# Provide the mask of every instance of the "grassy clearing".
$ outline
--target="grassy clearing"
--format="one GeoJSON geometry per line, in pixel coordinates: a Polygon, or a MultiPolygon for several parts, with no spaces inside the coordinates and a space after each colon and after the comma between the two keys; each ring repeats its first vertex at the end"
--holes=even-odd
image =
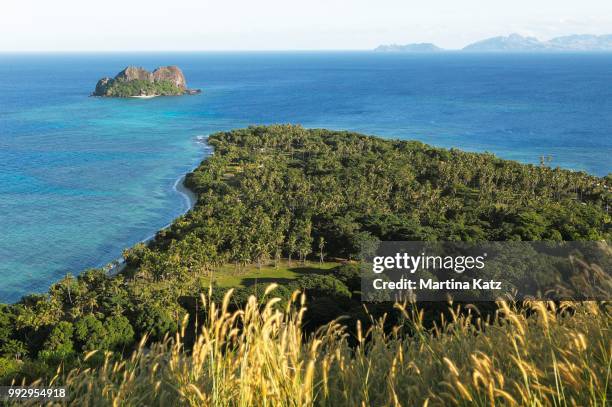
{"type": "Polygon", "coordinates": [[[277,283],[285,283],[305,275],[312,274],[321,274],[328,273],[330,269],[338,266],[342,263],[330,262],[306,262],[303,264],[297,261],[292,261],[290,265],[287,260],[281,260],[276,267],[272,263],[263,265],[260,269],[256,264],[251,264],[244,267],[237,268],[235,265],[227,264],[217,269],[212,275],[212,279],[219,287],[246,287],[256,283],[262,284],[277,283]]]}

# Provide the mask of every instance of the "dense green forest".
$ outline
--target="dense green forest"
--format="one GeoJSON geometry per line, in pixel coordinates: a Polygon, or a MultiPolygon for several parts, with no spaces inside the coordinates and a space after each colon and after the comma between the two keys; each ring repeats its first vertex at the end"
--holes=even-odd
{"type": "MultiPolygon", "coordinates": [[[[53,373],[60,362],[67,366],[101,363],[95,356],[83,361],[83,353],[96,349],[127,353],[145,333],[150,341],[161,340],[165,334],[176,332],[187,313],[191,327],[203,314],[200,294],[208,291],[212,275],[221,267],[232,266],[238,274],[248,266],[278,263],[282,259],[290,264],[328,260],[338,261],[338,266],[324,272],[305,273],[295,280],[283,281],[276,294],[288,299],[294,289],[306,290],[310,303],[304,325],[313,329],[343,314],[367,321],[359,297],[359,269],[355,262],[363,249],[384,240],[444,240],[461,241],[514,240],[611,240],[609,205],[612,199],[612,176],[600,178],[576,172],[502,160],[490,154],[480,154],[434,148],[415,141],[386,140],[353,133],[322,130],[308,130],[298,126],[280,125],[217,133],[207,139],[216,151],[185,179],[198,198],[195,208],[160,232],[150,244],[139,244],[125,251],[126,267],[119,275],[110,276],[103,270],[88,270],[77,277],[69,276],[52,286],[47,294],[27,296],[15,304],[3,305],[0,311],[0,375],[6,383],[13,378],[33,379],[53,373]]],[[[253,285],[234,291],[233,305],[243,304],[251,293],[263,293],[264,285],[253,285]]],[[[380,312],[393,312],[390,306],[380,305],[380,312]]],[[[213,295],[221,298],[225,289],[215,289],[213,295]]]]}
{"type": "Polygon", "coordinates": [[[177,86],[171,80],[158,80],[154,81],[140,80],[136,80],[122,81],[113,79],[106,87],[104,96],[113,97],[127,97],[145,95],[153,95],[168,96],[183,95],[185,90],[177,86]]]}

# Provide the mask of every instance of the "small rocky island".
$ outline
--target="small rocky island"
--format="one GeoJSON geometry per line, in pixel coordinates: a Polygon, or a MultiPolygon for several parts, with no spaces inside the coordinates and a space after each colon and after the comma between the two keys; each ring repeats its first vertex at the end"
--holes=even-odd
{"type": "Polygon", "coordinates": [[[181,69],[176,66],[157,67],[152,73],[141,67],[128,66],[113,78],[106,77],[99,80],[93,93],[92,96],[109,97],[135,97],[148,98],[158,96],[166,96],[189,95],[201,93],[201,89],[188,89],[185,78],[181,69]]]}

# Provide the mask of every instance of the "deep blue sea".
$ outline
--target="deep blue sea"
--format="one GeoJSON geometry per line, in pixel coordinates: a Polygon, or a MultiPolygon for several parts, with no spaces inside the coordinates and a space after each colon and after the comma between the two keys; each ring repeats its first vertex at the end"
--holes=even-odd
{"type": "Polygon", "coordinates": [[[30,292],[42,292],[63,275],[101,266],[120,256],[122,249],[150,236],[188,208],[184,198],[173,189],[178,178],[196,166],[207,153],[197,137],[252,124],[299,123],[305,126],[352,130],[384,137],[419,140],[438,146],[493,152],[498,156],[535,164],[541,155],[553,156],[552,165],[603,175],[612,172],[612,55],[583,54],[509,55],[481,55],[454,53],[426,55],[338,52],[316,53],[164,53],[0,55],[0,301],[13,301],[30,292]],[[202,95],[148,99],[105,99],[88,97],[100,77],[113,76],[129,63],[152,69],[160,65],[180,65],[191,87],[203,88],[202,95]]]}

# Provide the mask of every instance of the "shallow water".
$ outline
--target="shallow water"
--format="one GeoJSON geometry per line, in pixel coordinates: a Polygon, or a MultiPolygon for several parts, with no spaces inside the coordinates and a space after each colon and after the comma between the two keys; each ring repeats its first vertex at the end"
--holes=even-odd
{"type": "Polygon", "coordinates": [[[69,272],[76,274],[86,268],[101,266],[118,257],[123,249],[153,234],[185,210],[188,202],[172,188],[178,178],[195,166],[207,154],[196,138],[214,132],[253,124],[300,123],[304,126],[351,130],[388,137],[416,139],[438,146],[493,152],[502,157],[536,164],[542,155],[553,156],[552,164],[602,175],[611,172],[612,134],[612,55],[464,55],[457,53],[426,55],[363,53],[336,53],[58,54],[0,55],[0,276],[0,301],[14,301],[28,292],[43,292],[54,281],[69,272]],[[176,64],[183,68],[190,87],[203,88],[202,95],[145,99],[104,99],[87,97],[100,77],[111,76],[130,63],[152,69],[160,65],[176,64]]]}

